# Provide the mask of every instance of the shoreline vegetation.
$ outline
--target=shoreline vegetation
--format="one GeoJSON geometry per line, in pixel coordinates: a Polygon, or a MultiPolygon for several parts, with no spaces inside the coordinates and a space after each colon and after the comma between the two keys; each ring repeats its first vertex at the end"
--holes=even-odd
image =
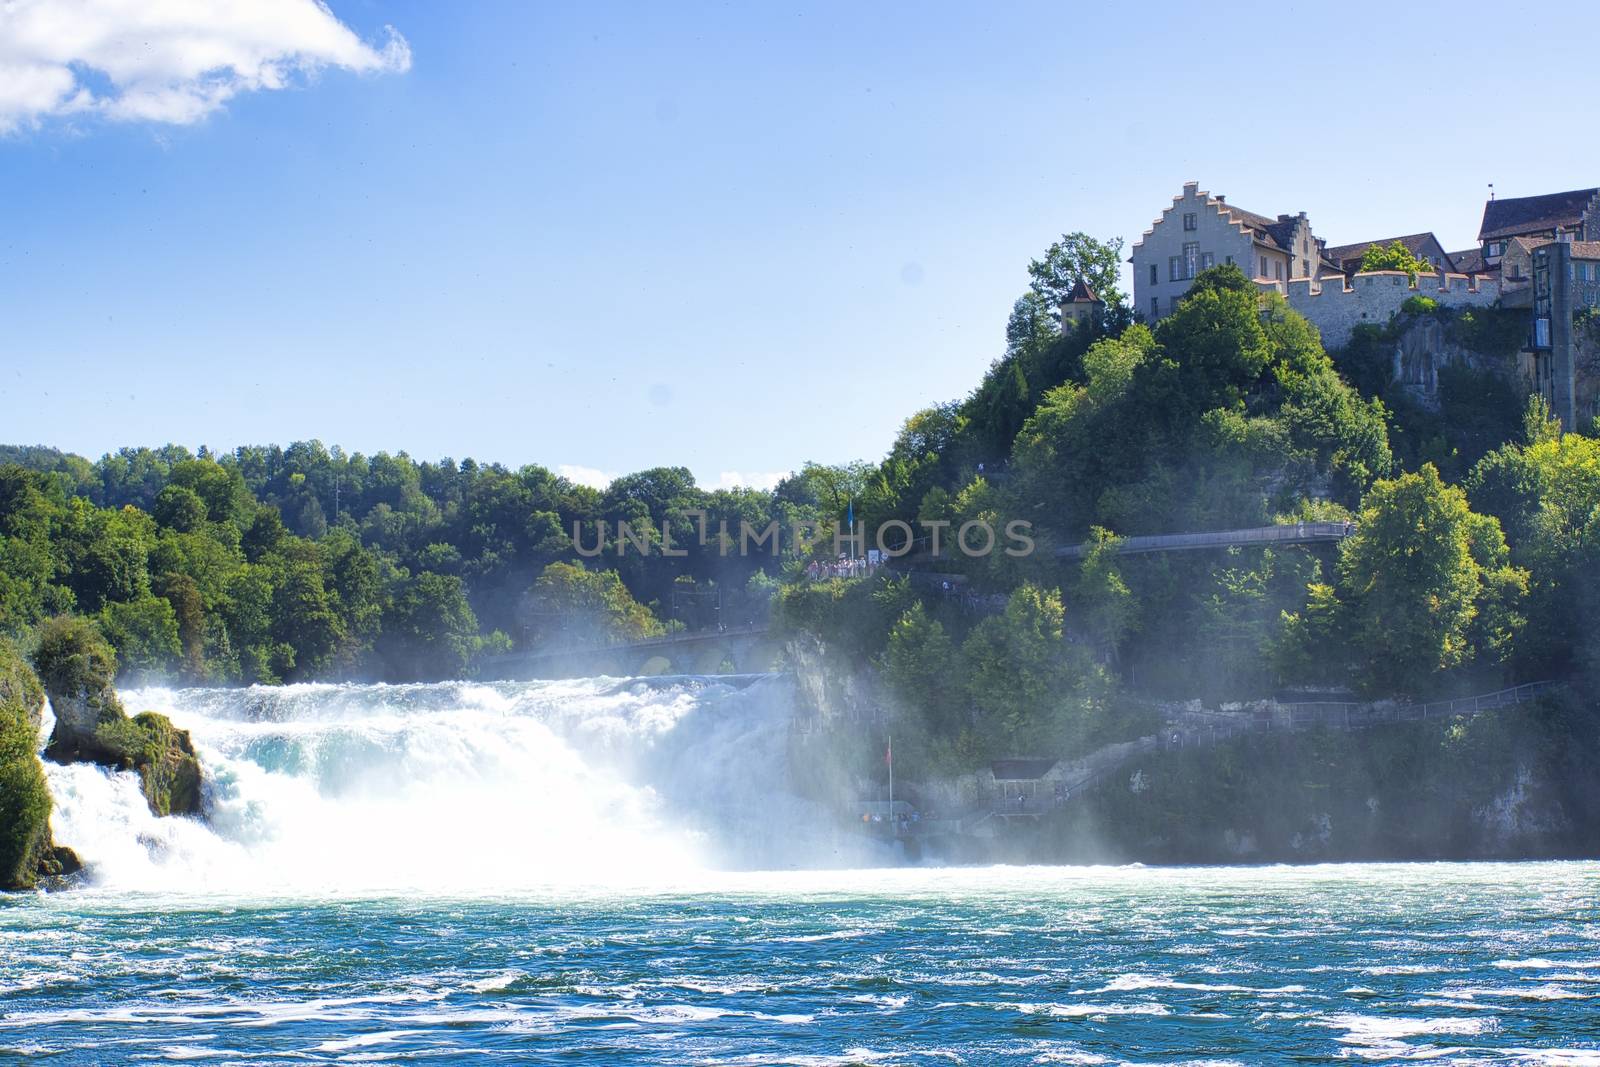
{"type": "MultiPolygon", "coordinates": [[[[1251,803],[1304,821],[1342,812],[1323,840],[1333,856],[1357,845],[1355,795],[1372,813],[1414,810],[1410,822],[1452,841],[1487,823],[1510,790],[1541,795],[1539,811],[1501,835],[1508,847],[1593,849],[1599,804],[1581,779],[1600,732],[1600,443],[1595,432],[1565,433],[1517,379],[1504,340],[1519,328],[1507,311],[1450,331],[1457,348],[1487,338],[1469,365],[1444,367],[1437,398],[1420,398],[1389,376],[1389,355],[1410,324],[1440,313],[1417,305],[1328,354],[1313,326],[1231,266],[1203,271],[1178,310],[1152,327],[1136,320],[1116,283],[1122,245],[1073,233],[1028,266],[1032,283],[1008,318],[1003,349],[968,398],[913,413],[879,464],[807,465],[771,490],[701,490],[684,467],[648,469],[593,490],[541,468],[346,453],[314,441],[233,451],[128,448],[93,461],[44,447],[0,446],[0,630],[12,644],[0,669],[0,803],[19,813],[0,852],[13,885],[55,845],[38,836],[37,717],[44,688],[66,729],[46,755],[138,769],[156,814],[199,811],[198,768],[186,737],[163,719],[124,714],[110,683],[161,679],[189,685],[276,684],[308,680],[421,681],[472,676],[491,656],[566,649],[765,621],[786,641],[812,738],[795,748],[804,786],[867,794],[886,773],[878,734],[893,729],[896,771],[908,785],[966,776],[999,758],[1067,758],[1148,731],[1150,700],[1248,701],[1287,691],[1430,699],[1554,678],[1569,690],[1494,742],[1487,715],[1394,743],[1338,734],[1289,752],[1252,739],[1155,761],[1148,789],[1108,789],[1044,835],[1054,841],[1138,841],[1137,855],[1181,857],[1251,803]],[[1030,551],[930,557],[923,545],[885,567],[839,569],[834,543],[801,532],[834,526],[1004,530],[1027,523],[1030,551]],[[1322,521],[1354,524],[1342,543],[1120,555],[1120,537],[1322,521]],[[1098,317],[1061,323],[1061,300],[1081,278],[1105,301],[1098,317]],[[776,530],[776,551],[738,552],[709,530],[776,530]],[[627,552],[619,532],[672,552],[627,552]],[[577,543],[578,529],[610,540],[577,543]]],[[[1266,856],[1319,835],[1263,825],[1228,830],[1266,856]]]]}

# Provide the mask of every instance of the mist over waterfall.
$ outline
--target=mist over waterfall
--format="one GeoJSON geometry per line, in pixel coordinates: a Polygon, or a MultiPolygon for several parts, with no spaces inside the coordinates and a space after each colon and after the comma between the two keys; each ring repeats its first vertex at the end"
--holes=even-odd
{"type": "Polygon", "coordinates": [[[497,891],[570,883],[629,884],[668,882],[710,870],[870,863],[866,843],[835,832],[828,812],[787,792],[791,692],[783,679],[681,679],[391,685],[309,685],[242,689],[141,689],[122,694],[130,710],[157,710],[191,733],[207,774],[209,821],[151,816],[132,773],[109,772],[91,765],[49,766],[56,837],[80,850],[98,886],[141,889],[256,892],[497,891]]]}

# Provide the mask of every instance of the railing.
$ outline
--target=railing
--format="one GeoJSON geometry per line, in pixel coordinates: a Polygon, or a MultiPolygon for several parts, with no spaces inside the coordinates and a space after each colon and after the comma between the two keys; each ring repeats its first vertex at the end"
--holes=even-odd
{"type": "MultiPolygon", "coordinates": [[[[1119,537],[1112,546],[1119,555],[1164,551],[1176,551],[1267,544],[1298,544],[1340,541],[1352,535],[1356,528],[1354,523],[1318,521],[1221,531],[1119,537]]],[[[1093,542],[1058,548],[1058,555],[1071,558],[1082,557],[1093,546],[1093,542]]]]}
{"type": "Polygon", "coordinates": [[[1559,687],[1559,683],[1541,680],[1486,694],[1417,704],[1400,702],[1304,702],[1269,705],[1267,709],[1287,718],[1287,725],[1293,728],[1304,726],[1327,725],[1339,728],[1359,728],[1363,726],[1416,721],[1474,713],[1518,705],[1559,687]]]}

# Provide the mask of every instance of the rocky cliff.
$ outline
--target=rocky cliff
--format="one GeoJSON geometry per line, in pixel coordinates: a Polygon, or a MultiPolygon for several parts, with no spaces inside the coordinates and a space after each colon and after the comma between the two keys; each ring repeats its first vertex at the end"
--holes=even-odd
{"type": "Polygon", "coordinates": [[[150,809],[156,815],[199,815],[202,810],[201,770],[189,734],[175,728],[165,716],[148,712],[129,718],[113,688],[116,667],[114,653],[90,621],[63,617],[48,621],[42,629],[34,661],[56,717],[56,725],[44,757],[59,763],[90,762],[119,770],[137,771],[150,809]]]}
{"type": "Polygon", "coordinates": [[[1107,862],[1194,863],[1295,862],[1401,859],[1511,859],[1600,855],[1600,790],[1590,769],[1600,753],[1600,708],[1592,698],[1570,693],[1534,703],[1452,720],[1391,725],[1348,733],[1312,730],[1247,736],[1212,748],[1155,752],[1111,778],[1039,833],[1038,858],[1107,862]]]}

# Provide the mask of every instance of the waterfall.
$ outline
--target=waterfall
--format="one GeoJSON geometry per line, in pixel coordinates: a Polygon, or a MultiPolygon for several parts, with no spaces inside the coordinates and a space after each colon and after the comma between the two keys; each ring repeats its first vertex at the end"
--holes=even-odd
{"type": "Polygon", "coordinates": [[[853,865],[872,861],[866,842],[838,831],[828,810],[787,793],[787,742],[792,710],[790,683],[778,678],[709,678],[391,685],[317,684],[239,689],[137,689],[121,694],[130,712],[156,709],[190,732],[206,770],[208,819],[152,817],[131,773],[48,764],[56,839],[77,848],[98,887],[162,891],[315,893],[512,891],[541,885],[673,883],[713,870],[853,865]]]}

